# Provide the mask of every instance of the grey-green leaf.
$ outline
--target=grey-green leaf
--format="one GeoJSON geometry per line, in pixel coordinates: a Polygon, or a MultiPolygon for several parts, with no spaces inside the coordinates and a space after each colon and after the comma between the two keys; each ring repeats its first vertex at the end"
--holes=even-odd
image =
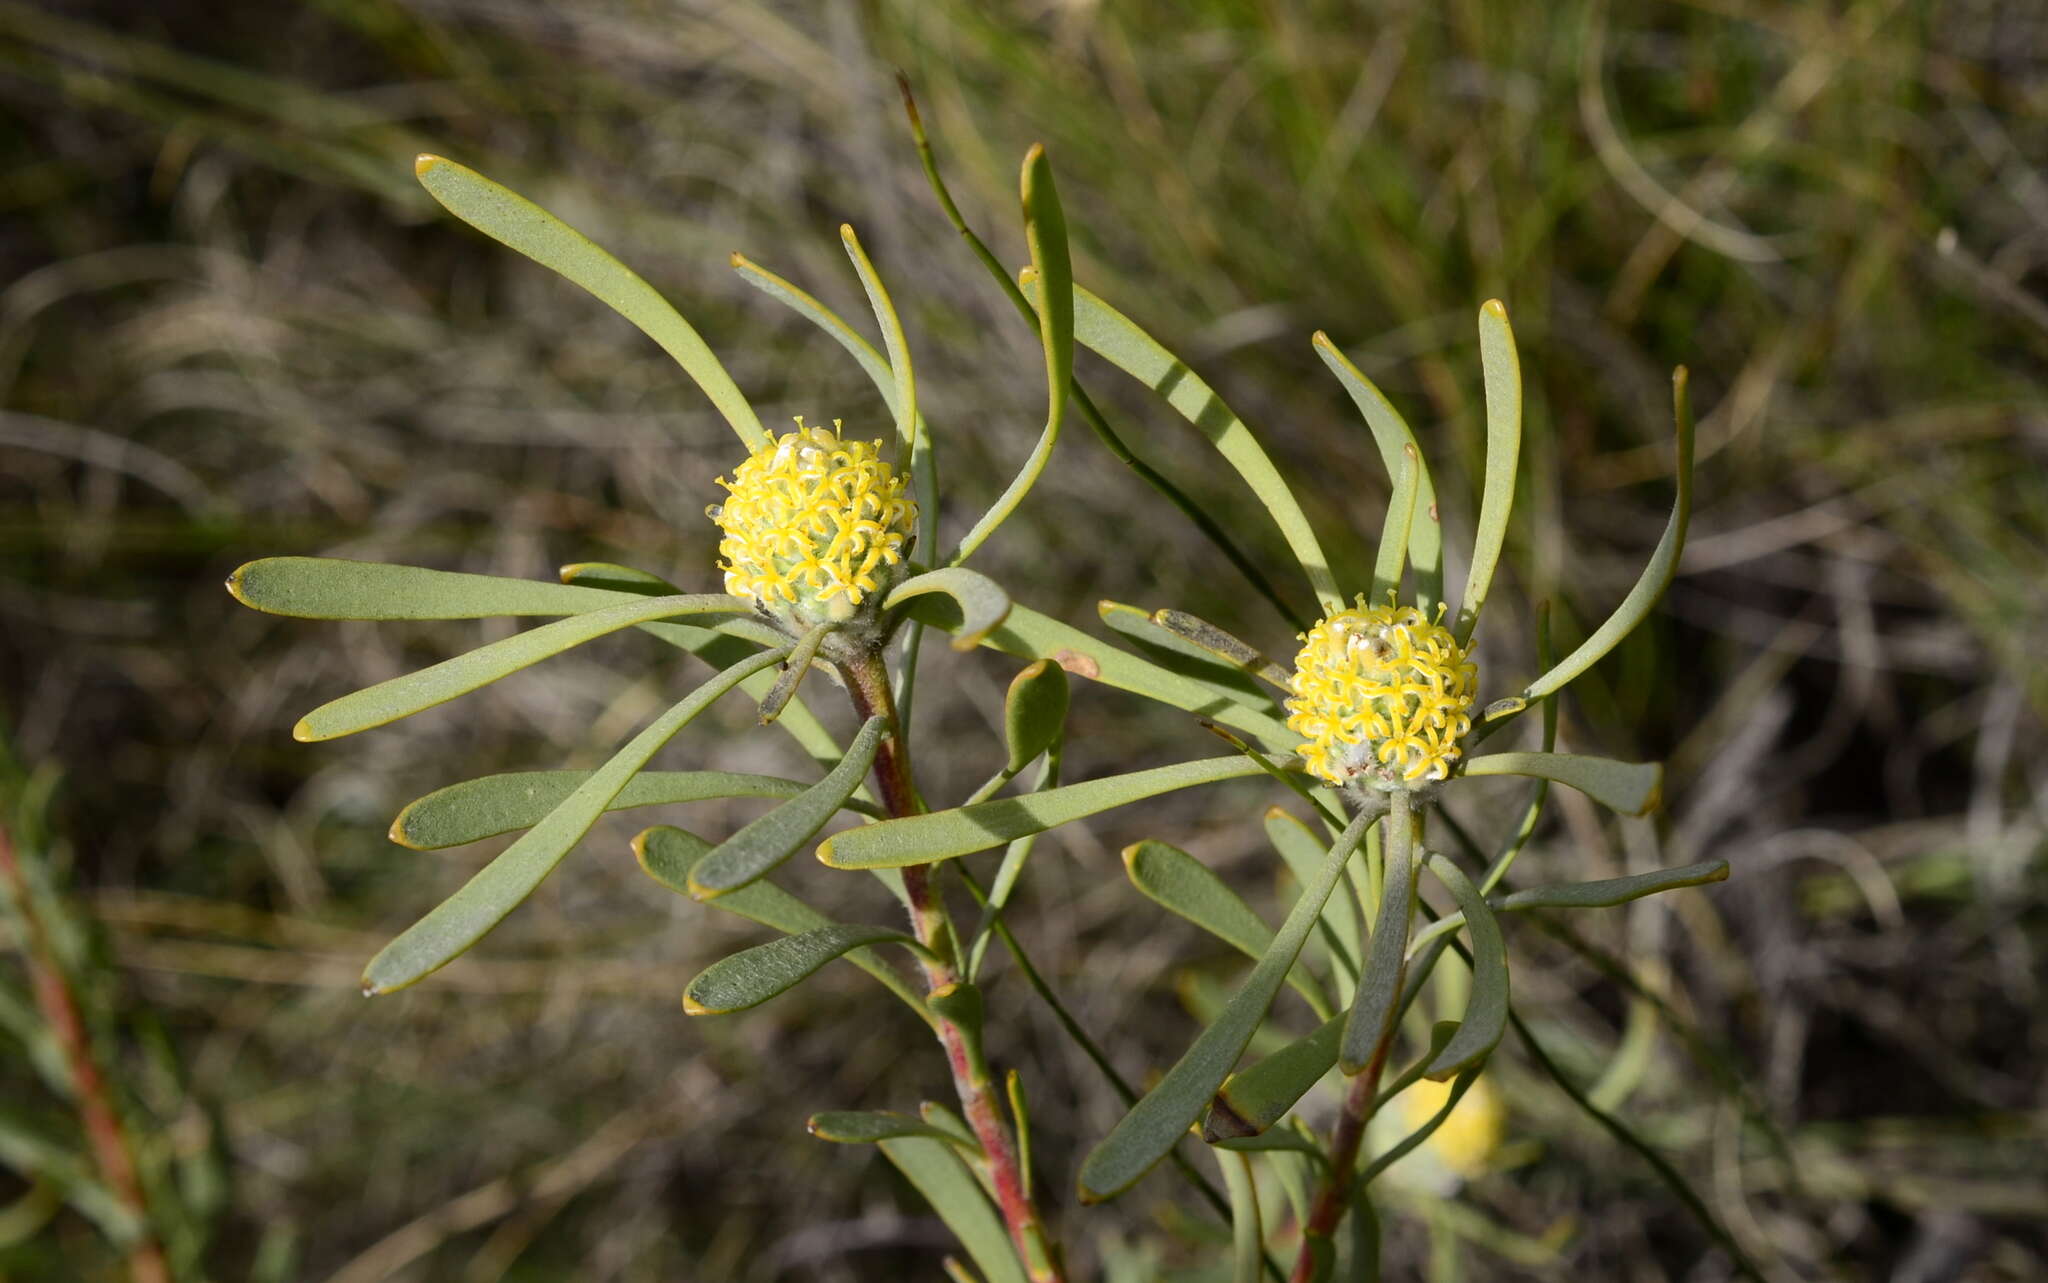
{"type": "Polygon", "coordinates": [[[846,803],[868,772],[889,724],[886,717],[870,717],[854,738],[841,762],[800,796],[744,826],[697,865],[690,878],[690,893],[699,900],[713,898],[741,888],[771,871],[811,839],[846,803]]]}
{"type": "Polygon", "coordinates": [[[1487,439],[1484,486],[1466,588],[1458,610],[1455,633],[1461,643],[1470,638],[1488,592],[1503,547],[1514,498],[1520,451],[1522,408],[1522,383],[1515,343],[1504,305],[1497,299],[1486,301],[1478,313],[1487,424],[1487,439]]]}
{"type": "Polygon", "coordinates": [[[1039,660],[1026,667],[1012,680],[1005,697],[1005,736],[1008,758],[1005,769],[1013,775],[1056,744],[1063,734],[1069,702],[1069,692],[1065,671],[1049,661],[1039,660]]]}
{"type": "Polygon", "coordinates": [[[1509,978],[1502,932],[1491,908],[1463,870],[1442,854],[1430,854],[1426,866],[1445,885],[1464,914],[1471,941],[1472,977],[1468,1001],[1456,1033],[1425,1068],[1424,1075],[1441,1081],[1484,1059],[1499,1041],[1505,1028],[1509,1004],[1509,978]]]}
{"type": "Polygon", "coordinates": [[[1351,822],[1330,849],[1316,879],[1304,888],[1273,942],[1216,1021],[1209,1026],[1152,1091],[1148,1092],[1085,1159],[1080,1175],[1080,1193],[1084,1202],[1099,1202],[1124,1192],[1170,1151],[1203,1112],[1258,1028],[1370,820],[1362,814],[1351,822]]]}
{"type": "Polygon", "coordinates": [[[624,594],[599,588],[334,558],[278,557],[252,561],[234,570],[225,587],[242,604],[265,613],[311,619],[383,620],[439,620],[521,616],[562,616],[597,610],[629,600],[624,594]]]}
{"type": "Polygon", "coordinates": [[[524,900],[588,831],[630,780],[681,728],[752,672],[763,670],[782,657],[772,650],[727,668],[669,709],[590,776],[564,801],[452,895],[373,957],[362,978],[366,994],[384,993],[412,984],[464,952],[524,900]]]}
{"type": "Polygon", "coordinates": [[[558,569],[558,576],[562,583],[647,596],[680,594],[682,589],[651,573],[612,563],[587,562],[564,565],[558,569]]]}
{"type": "Polygon", "coordinates": [[[897,444],[895,457],[899,465],[908,458],[914,440],[917,409],[914,373],[908,345],[898,313],[888,292],[850,224],[841,224],[841,240],[861,281],[883,335],[894,394],[887,399],[895,416],[897,444]]]}
{"type": "Polygon", "coordinates": [[[883,1141],[916,1137],[957,1145],[978,1156],[978,1150],[967,1145],[951,1133],[909,1116],[891,1111],[825,1111],[811,1116],[805,1124],[811,1135],[830,1142],[848,1144],[877,1144],[883,1141]]]}
{"type": "Polygon", "coordinates": [[[817,848],[820,861],[838,868],[900,867],[931,863],[977,852],[1099,812],[1170,791],[1263,772],[1259,763],[1233,755],[1156,768],[1052,789],[1019,797],[1003,798],[956,809],[886,821],[835,835],[817,848]]]}
{"type": "Polygon", "coordinates": [[[1609,808],[1626,815],[1642,815],[1660,805],[1662,768],[1660,763],[1628,763],[1592,756],[1535,752],[1506,752],[1469,758],[1461,773],[1472,777],[1513,775],[1546,779],[1575,788],[1609,808]]]}
{"type": "Polygon", "coordinates": [[[331,702],[306,715],[293,729],[294,738],[308,742],[322,741],[383,725],[452,699],[554,655],[604,635],[647,622],[692,614],[745,612],[747,606],[740,598],[723,595],[678,595],[653,598],[629,598],[622,603],[542,625],[420,670],[378,684],[331,702]]]}
{"type": "MultiPolygon", "coordinates": [[[[1155,840],[1146,840],[1123,849],[1122,857],[1132,885],[1149,898],[1256,961],[1270,947],[1274,933],[1252,908],[1208,867],[1183,849],[1155,840]]],[[[1300,993],[1321,1018],[1330,1016],[1331,1005],[1314,980],[1299,964],[1288,973],[1288,983],[1300,993]]]]}
{"type": "Polygon", "coordinates": [[[1369,951],[1346,1025],[1338,1062],[1345,1075],[1358,1074],[1377,1056],[1384,1056],[1397,1017],[1405,973],[1405,955],[1415,897],[1416,865],[1406,794],[1390,794],[1394,806],[1383,831],[1383,865],[1381,902],[1372,932],[1369,951]]]}
{"type": "Polygon", "coordinates": [[[1417,483],[1407,543],[1407,556],[1417,575],[1417,604],[1426,612],[1443,599],[1442,540],[1436,493],[1426,461],[1407,422],[1387,398],[1335,345],[1326,333],[1318,331],[1312,341],[1318,355],[1341,382],[1370,428],[1390,481],[1399,476],[1404,448],[1417,448],[1417,483]]]}
{"type": "Polygon", "coordinates": [[[968,652],[984,642],[989,633],[1003,623],[1012,610],[1011,599],[1003,589],[988,577],[963,567],[954,566],[916,575],[895,587],[885,600],[885,606],[894,607],[922,595],[937,593],[950,597],[959,606],[960,620],[953,632],[953,649],[968,652]]]}
{"type": "Polygon", "coordinates": [[[1271,692],[1263,688],[1236,666],[1219,661],[1219,656],[1162,625],[1154,613],[1132,605],[1105,599],[1097,603],[1097,614],[1104,624],[1130,640],[1147,660],[1211,692],[1214,696],[1258,713],[1271,714],[1278,706],[1271,692]]]}
{"type": "MultiPolygon", "coordinates": [[[[394,843],[419,850],[443,849],[530,827],[541,820],[590,777],[587,771],[555,770],[498,774],[458,783],[430,793],[407,805],[393,821],[389,836],[394,843]]],[[[762,775],[707,771],[650,771],[637,774],[606,808],[613,810],[732,797],[791,798],[804,791],[800,782],[762,775]]]]}
{"type": "Polygon", "coordinates": [[[960,1240],[988,1283],[1029,1283],[1001,1220],[951,1143],[921,1136],[879,1141],[879,1147],[960,1240]]]}
{"type": "Polygon", "coordinates": [[[703,390],[750,451],[766,443],[768,436],[751,406],[697,331],[649,284],[601,247],[544,209],[470,169],[435,155],[420,155],[414,169],[420,182],[444,207],[470,225],[589,291],[659,344],[703,390]]]}
{"type": "Polygon", "coordinates": [[[795,986],[829,962],[857,948],[886,943],[917,944],[913,938],[898,930],[863,924],[835,924],[772,940],[723,959],[702,971],[688,986],[683,999],[686,1010],[692,1015],[719,1014],[753,1007],[795,986]]]}
{"type": "Polygon", "coordinates": [[[1513,892],[1499,899],[1496,908],[1509,911],[1526,909],[1612,907],[1664,891],[1724,881],[1729,875],[1729,866],[1725,860],[1713,860],[1680,867],[1615,878],[1535,887],[1513,892]]]}

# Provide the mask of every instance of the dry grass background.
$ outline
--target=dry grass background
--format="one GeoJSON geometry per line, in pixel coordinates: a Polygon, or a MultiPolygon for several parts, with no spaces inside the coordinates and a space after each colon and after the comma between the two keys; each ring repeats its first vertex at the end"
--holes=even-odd
{"type": "MultiPolygon", "coordinates": [[[[2022,1280],[2048,1275],[2048,1098],[2043,1095],[2043,626],[2048,624],[2048,16],[2028,3],[1310,4],[804,4],[379,0],[211,5],[81,1],[0,7],[0,690],[14,827],[29,834],[55,781],[45,865],[95,942],[88,1003],[196,1279],[762,1279],[934,1278],[944,1237],[877,1158],[803,1136],[812,1107],[903,1107],[946,1088],[920,1032],[847,970],[746,1017],[686,1022],[675,996],[695,968],[755,936],[646,884],[609,822],[483,950],[412,992],[366,1004],[354,990],[360,961],[489,853],[412,854],[383,841],[390,814],[421,791],[489,770],[588,763],[687,679],[682,663],[618,638],[359,741],[301,747],[287,727],[321,700],[497,634],[501,624],[319,626],[241,612],[217,585],[249,557],[310,552],[542,577],[569,560],[619,560],[708,584],[711,479],[733,462],[727,431],[663,356],[594,301],[441,216],[409,180],[410,156],[429,148],[474,164],[567,217],[647,275],[700,325],[767,419],[881,414],[855,370],[725,268],[734,248],[860,314],[832,229],[854,221],[907,310],[928,411],[947,444],[948,528],[980,511],[1030,444],[1043,387],[1033,343],[932,208],[894,102],[893,67],[908,72],[969,216],[1015,261],[1015,161],[1045,140],[1075,229],[1078,274],[1194,361],[1271,444],[1340,559],[1356,566],[1386,491],[1363,432],[1305,342],[1324,327],[1406,408],[1435,456],[1451,528],[1469,520],[1480,437],[1471,311],[1490,294],[1512,307],[1531,389],[1526,491],[1483,657],[1502,682],[1529,669],[1526,602],[1552,599],[1568,636],[1620,596],[1663,522],[1668,367],[1692,366],[1704,441],[1694,541],[1660,618],[1578,688],[1565,720],[1571,745],[1670,761],[1667,811],[1617,828],[1561,796],[1530,858],[1562,877],[1727,857],[1727,885],[1578,922],[1578,946],[1525,922],[1512,932],[1518,1002],[1576,1076],[1632,1064],[1621,1112],[1674,1157],[1771,1279],[2022,1280]],[[1583,944],[1627,958],[1640,990],[1618,983],[1583,944]]],[[[1268,791],[1249,784],[1118,815],[1047,841],[1016,920],[1058,988],[1134,1077],[1166,1065],[1193,1031],[1174,982],[1230,964],[1125,887],[1113,852],[1143,834],[1188,844],[1268,906],[1277,886],[1255,828],[1268,791]]],[[[1495,1067],[1530,1159],[1465,1191],[1463,1278],[1725,1279],[1730,1269],[1662,1189],[1504,1048],[1495,1067]]],[[[1186,526],[1073,425],[1050,474],[983,565],[1039,609],[1086,622],[1098,597],[1192,608],[1281,653],[1289,636],[1186,526]]],[[[1116,1117],[1114,1098],[1001,969],[994,1054],[1035,1083],[1041,1165],[1079,1261],[1180,1268],[1163,1176],[1108,1211],[1073,1214],[1071,1163],[1116,1117]]],[[[1010,665],[935,655],[918,704],[927,792],[958,797],[998,751],[990,714],[1010,665]]],[[[0,1276],[117,1278],[119,1261],[82,1216],[46,1208],[19,1149],[0,1148],[0,1276]]],[[[1166,412],[1091,363],[1082,372],[1131,440],[1279,565],[1282,548],[1166,412]]],[[[1202,751],[1200,731],[1107,691],[1077,691],[1073,775],[1202,751]]],[[[801,766],[737,710],[670,750],[674,763],[796,773],[801,766]]],[[[6,1125],[62,1132],[66,1111],[34,1082],[24,1029],[0,1024],[6,1125]]],[[[1391,1278],[1446,1276],[1410,1218],[1390,1230],[1391,1278]]],[[[884,907],[813,867],[800,886],[855,913],[884,907]]],[[[746,814],[709,804],[688,823],[721,834],[746,814]]]]}

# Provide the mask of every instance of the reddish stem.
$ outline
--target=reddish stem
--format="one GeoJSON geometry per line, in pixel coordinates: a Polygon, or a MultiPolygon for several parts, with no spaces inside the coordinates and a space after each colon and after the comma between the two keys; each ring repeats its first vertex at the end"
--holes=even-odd
{"type": "Polygon", "coordinates": [[[92,1050],[79,1007],[32,900],[29,887],[6,829],[0,826],[0,877],[4,879],[24,925],[23,953],[41,1016],[51,1029],[66,1060],[75,1093],[77,1111],[101,1177],[117,1201],[136,1218],[139,1234],[129,1248],[129,1273],[135,1283],[169,1283],[171,1276],[161,1245],[157,1241],[130,1147],[92,1050]]]}
{"type": "Polygon", "coordinates": [[[1290,1277],[1290,1283],[1307,1283],[1315,1274],[1314,1242],[1329,1243],[1349,1206],[1359,1149],[1374,1106],[1392,1038],[1383,1038],[1364,1070],[1352,1079],[1331,1142],[1330,1164],[1304,1229],[1302,1245],[1290,1277]]]}
{"type": "MultiPolygon", "coordinates": [[[[1046,1244],[1043,1229],[1019,1165],[1015,1146],[1004,1122],[987,1069],[971,1047],[968,1034],[952,1021],[938,1017],[935,1021],[966,1119],[984,1154],[997,1201],[1015,1247],[1033,1283],[1063,1283],[1062,1271],[1046,1244]]],[[[878,715],[887,718],[890,729],[875,757],[874,770],[883,809],[894,818],[923,812],[903,743],[886,670],[877,651],[842,666],[856,714],[863,719],[878,715]]],[[[929,993],[959,982],[956,939],[951,920],[933,885],[930,866],[912,864],[901,871],[915,933],[931,954],[922,961],[929,993]]]]}

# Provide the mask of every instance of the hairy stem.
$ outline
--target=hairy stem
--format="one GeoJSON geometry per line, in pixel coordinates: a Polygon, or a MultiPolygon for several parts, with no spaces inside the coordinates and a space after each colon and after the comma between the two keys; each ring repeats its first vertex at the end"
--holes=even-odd
{"type": "MultiPolygon", "coordinates": [[[[999,1207],[1015,1247],[1033,1283],[1064,1283],[1063,1272],[1048,1242],[1018,1160],[1016,1145],[1000,1111],[993,1079],[979,1051],[979,1030],[966,1030],[950,1019],[938,1018],[935,1023],[951,1069],[963,1113],[982,1150],[999,1207]]],[[[886,669],[877,650],[842,664],[857,715],[863,719],[878,715],[887,718],[890,730],[875,758],[876,783],[883,808],[893,818],[922,812],[897,717],[886,669]]],[[[923,963],[929,993],[960,983],[958,943],[951,919],[934,885],[929,866],[915,865],[901,870],[915,933],[931,954],[923,963]]]]}

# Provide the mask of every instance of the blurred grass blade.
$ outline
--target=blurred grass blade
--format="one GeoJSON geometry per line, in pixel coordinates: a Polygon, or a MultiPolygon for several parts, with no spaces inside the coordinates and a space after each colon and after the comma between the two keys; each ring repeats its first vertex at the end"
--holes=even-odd
{"type": "Polygon", "coordinates": [[[434,155],[420,155],[414,169],[419,180],[432,196],[458,218],[594,294],[664,348],[702,389],[751,452],[770,440],[751,406],[697,331],[649,284],[606,251],[544,209],[465,166],[434,155]]]}
{"type": "Polygon", "coordinates": [[[835,623],[828,621],[814,626],[798,639],[766,694],[759,700],[758,715],[761,725],[769,725],[775,722],[795,695],[802,681],[809,671],[825,638],[838,627],[835,623]]]}
{"type": "Polygon", "coordinates": [[[835,768],[799,796],[742,827],[697,865],[689,880],[689,891],[697,900],[711,899],[747,885],[778,866],[817,833],[842,807],[867,774],[887,728],[887,719],[876,715],[866,721],[835,768]]]}
{"type": "Polygon", "coordinates": [[[753,1007],[788,990],[830,962],[855,949],[885,943],[896,943],[919,949],[916,940],[898,930],[864,924],[835,924],[768,941],[716,962],[692,979],[683,996],[684,1008],[692,1015],[722,1014],[753,1007]]]}
{"type": "Polygon", "coordinates": [[[1037,660],[1025,668],[1013,679],[1006,693],[1004,723],[1007,754],[1006,771],[1014,775],[1043,753],[1050,751],[1062,738],[1069,704],[1069,691],[1065,671],[1047,660],[1037,660]]]}
{"type": "Polygon", "coordinates": [[[576,614],[621,604],[625,599],[618,591],[548,582],[320,557],[274,557],[246,563],[231,574],[225,587],[241,604],[265,613],[308,619],[353,620],[442,620],[521,616],[558,616],[576,614]]]}
{"type": "Polygon", "coordinates": [[[959,608],[960,620],[953,632],[952,648],[958,651],[969,651],[984,642],[990,632],[1002,624],[1012,609],[1011,599],[1002,588],[986,576],[963,567],[955,566],[918,574],[896,586],[885,600],[885,607],[893,607],[921,595],[940,593],[952,598],[959,608]]]}
{"type": "Polygon", "coordinates": [[[1611,616],[1573,651],[1524,690],[1524,697],[1532,701],[1552,695],[1612,650],[1652,609],[1674,577],[1683,549],[1692,508],[1694,452],[1694,428],[1688,396],[1689,373],[1682,366],[1673,375],[1674,403],[1677,437],[1676,494],[1672,515],[1640,578],[1611,616]]]}
{"type": "Polygon", "coordinates": [[[385,993],[412,984],[464,952],[525,899],[579,841],[644,764],[686,724],[752,672],[764,670],[782,657],[772,650],[725,669],[664,713],[589,777],[569,797],[446,900],[376,954],[363,975],[365,993],[385,993]]]}
{"type": "MultiPolygon", "coordinates": [[[[589,778],[590,771],[556,770],[497,774],[454,784],[419,798],[400,810],[388,833],[394,843],[417,850],[442,850],[529,827],[542,819],[589,778]]],[[[800,794],[806,786],[796,781],[762,775],[711,771],[653,771],[638,773],[608,805],[609,810],[737,797],[788,799],[800,794]]]]}
{"type": "Polygon", "coordinates": [[[543,625],[329,702],[305,716],[293,727],[293,738],[307,742],[322,741],[380,726],[443,703],[595,638],[646,622],[692,614],[745,612],[748,604],[736,597],[714,594],[640,598],[543,625]]]}
{"type": "Polygon", "coordinates": [[[1005,1227],[968,1169],[949,1142],[920,1137],[883,1140],[878,1146],[959,1239],[988,1283],[1029,1283],[1005,1227]]]}
{"type": "Polygon", "coordinates": [[[1413,444],[1403,445],[1391,498],[1384,517],[1368,599],[1373,606],[1385,606],[1393,599],[1400,585],[1406,558],[1421,470],[1419,452],[1413,444]]]}
{"type": "MultiPolygon", "coordinates": [[[[679,895],[689,896],[689,874],[713,848],[705,839],[672,826],[655,826],[634,837],[632,847],[638,865],[654,882],[679,895]]],[[[791,935],[838,924],[790,893],[763,879],[709,902],[718,909],[791,935]]],[[[869,948],[848,952],[846,959],[873,976],[927,1022],[931,1019],[921,996],[905,979],[869,948]]]]}
{"type": "Polygon", "coordinates": [[[1075,339],[1162,396],[1219,451],[1266,507],[1313,587],[1325,615],[1343,609],[1343,601],[1322,548],[1291,490],[1248,428],[1197,374],[1127,317],[1085,289],[1075,288],[1075,339]]]}
{"type": "Polygon", "coordinates": [[[811,1116],[805,1125],[810,1134],[822,1140],[846,1144],[876,1144],[883,1141],[917,1137],[960,1146],[979,1158],[979,1148],[967,1145],[953,1134],[916,1118],[890,1111],[826,1111],[811,1116]]]}
{"type": "MultiPolygon", "coordinates": [[[[1050,659],[1068,672],[1199,714],[1252,736],[1276,753],[1291,753],[1302,739],[1274,716],[1244,707],[1200,682],[1125,652],[1020,604],[1014,604],[1004,623],[985,638],[982,645],[1028,659],[1050,659]]],[[[962,626],[959,606],[947,596],[928,596],[917,599],[910,607],[912,616],[949,632],[962,626]]]]}
{"type": "Polygon", "coordinates": [[[1371,818],[1362,814],[1351,822],[1329,850],[1317,878],[1304,887],[1273,942],[1216,1021],[1209,1026],[1153,1090],[1147,1094],[1086,1157],[1080,1175],[1080,1193],[1084,1202],[1099,1202],[1124,1192],[1173,1148],[1207,1106],[1260,1025],[1371,818]]]}
{"type": "Polygon", "coordinates": [[[987,849],[1128,803],[1197,785],[1262,773],[1260,765],[1237,754],[1161,767],[938,812],[890,820],[837,834],[818,847],[819,860],[834,868],[900,867],[938,862],[987,849]]]}
{"type": "Polygon", "coordinates": [[[1472,968],[1471,987],[1467,1005],[1453,1037],[1428,1063],[1423,1075],[1436,1080],[1447,1079],[1467,1067],[1479,1065],[1498,1043],[1505,1029],[1509,1000],[1509,978],[1502,932],[1490,906],[1461,868],[1442,854],[1430,854],[1426,866],[1449,891],[1464,914],[1471,939],[1472,968]]]}
{"type": "Polygon", "coordinates": [[[898,468],[905,465],[913,445],[918,411],[913,366],[908,344],[898,312],[851,224],[842,224],[840,230],[843,245],[858,274],[882,333],[894,392],[888,400],[895,419],[897,445],[894,458],[898,468]]]}
{"type": "MultiPolygon", "coordinates": [[[[1130,882],[1145,896],[1256,961],[1271,946],[1273,931],[1243,899],[1202,862],[1180,848],[1153,839],[1124,848],[1122,856],[1130,882]]],[[[1287,973],[1287,983],[1303,996],[1319,1018],[1327,1019],[1334,1010],[1314,978],[1299,964],[1287,973]]]]}
{"type": "Polygon", "coordinates": [[[1484,487],[1466,588],[1459,606],[1454,633],[1461,644],[1470,639],[1495,573],[1511,515],[1518,472],[1522,426],[1522,382],[1515,342],[1504,305],[1497,299],[1486,301],[1478,314],[1487,425],[1484,487]]]}
{"type": "Polygon", "coordinates": [[[561,566],[557,574],[563,584],[650,596],[680,594],[683,590],[653,574],[613,563],[589,562],[561,566]]]}
{"type": "Polygon", "coordinates": [[[1415,897],[1416,864],[1409,802],[1406,793],[1394,792],[1388,796],[1392,806],[1384,829],[1382,889],[1378,915],[1373,927],[1369,950],[1340,1045],[1339,1068],[1348,1076],[1365,1070],[1374,1057],[1384,1055],[1396,1021],[1405,972],[1407,942],[1415,897]]]}
{"type": "Polygon", "coordinates": [[[1061,431],[1072,373],[1074,333],[1074,290],[1064,216],[1043,146],[1035,143],[1026,154],[1020,177],[1020,192],[1036,296],[1045,303],[1035,308],[1048,377],[1048,412],[1040,437],[1012,482],[963,538],[947,562],[956,565],[966,560],[1009,516],[1036,483],[1051,456],[1061,431]]]}
{"type": "Polygon", "coordinates": [[[1662,766],[1658,763],[1628,763],[1592,756],[1535,752],[1507,752],[1473,757],[1465,763],[1462,774],[1472,777],[1514,775],[1541,778],[1570,786],[1623,815],[1642,815],[1655,808],[1661,801],[1662,766]]]}
{"type": "Polygon", "coordinates": [[[1427,463],[1406,420],[1380,391],[1336,346],[1326,333],[1318,331],[1311,341],[1319,357],[1344,386],[1372,433],[1390,482],[1399,476],[1405,447],[1417,449],[1417,493],[1407,541],[1407,556],[1416,573],[1417,605],[1427,613],[1443,598],[1442,538],[1436,492],[1427,463]]]}
{"type": "Polygon", "coordinates": [[[1155,664],[1209,689],[1218,697],[1254,711],[1271,713],[1279,707],[1272,693],[1264,689],[1234,665],[1222,661],[1218,655],[1158,623],[1159,612],[1149,612],[1133,605],[1107,600],[1097,602],[1097,613],[1102,622],[1134,643],[1138,652],[1155,664]]]}

